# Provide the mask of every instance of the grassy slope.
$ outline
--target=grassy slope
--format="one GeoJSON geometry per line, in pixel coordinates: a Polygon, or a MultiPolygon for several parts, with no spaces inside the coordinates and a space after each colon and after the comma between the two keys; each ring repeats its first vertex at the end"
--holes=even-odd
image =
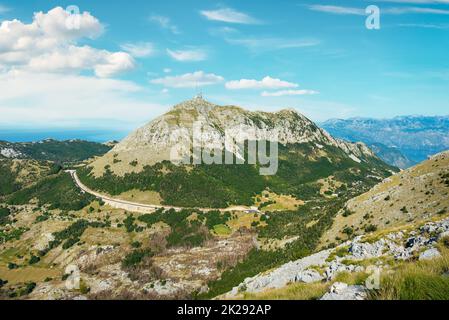
{"type": "Polygon", "coordinates": [[[60,171],[60,167],[49,162],[32,160],[20,160],[0,159],[0,197],[15,192],[36,182],[42,178],[60,171]]]}
{"type": "Polygon", "coordinates": [[[405,223],[424,219],[436,213],[442,214],[449,211],[449,152],[439,155],[416,166],[395,175],[363,194],[349,201],[347,205],[348,211],[344,216],[341,212],[337,217],[331,229],[327,231],[322,240],[323,246],[334,242],[336,237],[346,240],[346,236],[341,232],[347,227],[351,228],[355,234],[365,233],[365,226],[372,225],[380,230],[401,225],[405,223]]]}
{"type": "Polygon", "coordinates": [[[320,186],[318,180],[333,175],[344,184],[349,185],[357,181],[362,181],[371,186],[378,181],[367,176],[374,175],[382,177],[388,176],[392,168],[376,159],[371,159],[371,163],[357,163],[349,158],[340,149],[329,147],[318,149],[306,144],[285,146],[280,146],[279,169],[275,176],[260,176],[258,167],[250,165],[203,165],[188,167],[178,167],[168,162],[159,163],[154,166],[148,166],[138,173],[129,173],[122,177],[116,176],[109,170],[101,177],[95,178],[88,168],[79,171],[79,177],[88,187],[116,196],[133,189],[158,192],[162,198],[164,204],[188,207],[226,207],[232,205],[250,205],[254,203],[254,196],[268,188],[278,194],[292,195],[301,200],[306,200],[317,196],[320,186]]]}

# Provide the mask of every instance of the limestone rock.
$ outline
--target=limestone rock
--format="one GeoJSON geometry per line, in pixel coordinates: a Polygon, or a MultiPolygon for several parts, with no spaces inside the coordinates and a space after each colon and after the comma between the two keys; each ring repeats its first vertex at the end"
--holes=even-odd
{"type": "Polygon", "coordinates": [[[347,284],[339,282],[335,282],[331,287],[328,293],[327,293],[319,300],[365,300],[367,297],[366,292],[364,287],[359,285],[354,285],[348,286],[347,284]]]}
{"type": "Polygon", "coordinates": [[[420,254],[419,259],[420,261],[425,260],[431,260],[436,258],[441,257],[441,255],[437,248],[432,248],[425,251],[420,254]]]}

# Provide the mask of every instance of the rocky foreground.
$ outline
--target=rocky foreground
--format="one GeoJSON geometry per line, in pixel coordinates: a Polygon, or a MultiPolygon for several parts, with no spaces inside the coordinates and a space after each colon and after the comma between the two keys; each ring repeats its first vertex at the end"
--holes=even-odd
{"type": "Polygon", "coordinates": [[[332,249],[324,250],[302,259],[285,264],[278,268],[251,278],[245,279],[242,283],[220,298],[227,299],[233,299],[238,298],[247,293],[254,294],[261,293],[268,290],[282,288],[294,283],[303,283],[310,284],[320,282],[327,282],[331,284],[328,292],[321,297],[322,300],[363,300],[368,298],[369,290],[375,288],[381,273],[391,272],[392,266],[402,262],[431,260],[441,256],[438,244],[441,240],[449,237],[449,217],[437,222],[428,222],[417,228],[405,227],[400,230],[393,231],[382,236],[368,235],[356,237],[332,249]],[[334,281],[340,273],[362,273],[371,274],[364,285],[349,285],[345,283],[334,281]]]}

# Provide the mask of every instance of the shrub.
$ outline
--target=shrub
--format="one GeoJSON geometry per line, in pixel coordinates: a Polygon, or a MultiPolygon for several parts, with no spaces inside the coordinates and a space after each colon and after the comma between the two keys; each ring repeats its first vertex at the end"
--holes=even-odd
{"type": "Polygon", "coordinates": [[[353,228],[349,227],[345,227],[342,232],[348,236],[349,238],[354,232],[353,228]]]}
{"type": "Polygon", "coordinates": [[[125,257],[122,263],[123,268],[128,268],[134,266],[135,266],[141,263],[145,257],[152,256],[152,254],[150,250],[134,250],[134,251],[130,253],[126,256],[125,257]]]}
{"type": "Polygon", "coordinates": [[[41,259],[37,256],[32,255],[29,261],[29,264],[32,265],[38,263],[40,260],[41,259]]]}
{"type": "Polygon", "coordinates": [[[345,207],[345,211],[344,209],[342,216],[345,217],[347,217],[355,213],[350,210],[346,208],[345,207]]]}
{"type": "Polygon", "coordinates": [[[140,242],[136,241],[135,241],[130,245],[134,248],[140,248],[142,245],[140,242]]]}
{"type": "Polygon", "coordinates": [[[370,224],[366,226],[364,230],[365,230],[366,233],[374,232],[377,231],[377,226],[373,225],[374,224],[370,224]]]}
{"type": "Polygon", "coordinates": [[[19,267],[17,264],[13,263],[9,262],[11,263],[8,263],[8,269],[11,270],[18,269],[19,267]]]}

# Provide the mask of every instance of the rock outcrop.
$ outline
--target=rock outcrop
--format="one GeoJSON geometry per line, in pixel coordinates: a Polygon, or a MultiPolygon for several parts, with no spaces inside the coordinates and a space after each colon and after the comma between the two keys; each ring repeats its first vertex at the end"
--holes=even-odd
{"type": "Polygon", "coordinates": [[[324,145],[336,147],[346,153],[350,158],[359,163],[375,156],[369,148],[362,143],[351,143],[334,138],[307,118],[292,109],[283,110],[274,113],[262,112],[251,112],[235,106],[218,106],[198,97],[191,100],[178,104],[167,113],[136,130],[113,148],[109,153],[92,164],[97,174],[103,172],[105,165],[110,165],[112,171],[120,175],[130,171],[138,171],[145,165],[151,165],[166,160],[171,160],[171,151],[173,146],[180,144],[188,145],[192,137],[194,123],[200,123],[204,145],[211,150],[227,150],[241,158],[243,156],[239,150],[225,148],[225,132],[231,133],[236,142],[242,142],[246,140],[258,141],[262,140],[277,141],[282,144],[311,143],[320,149],[324,145]],[[135,160],[138,165],[129,167],[119,166],[114,166],[114,160],[128,163],[135,160]]]}
{"type": "MultiPolygon", "coordinates": [[[[323,281],[331,283],[342,272],[350,273],[363,272],[369,273],[376,268],[376,270],[383,268],[385,259],[379,258],[388,258],[402,261],[417,258],[421,260],[430,260],[440,257],[440,253],[436,246],[438,240],[449,233],[449,218],[436,222],[429,222],[413,231],[408,232],[404,230],[390,233],[372,243],[368,236],[359,236],[340,245],[333,249],[324,250],[304,258],[283,265],[267,273],[263,273],[253,277],[245,279],[240,285],[235,287],[228,293],[221,297],[226,298],[235,297],[244,292],[251,293],[258,293],[270,289],[281,288],[293,283],[310,283],[323,281]],[[363,266],[362,261],[369,261],[374,265],[367,267],[363,266]]],[[[331,286],[329,292],[322,297],[323,300],[362,300],[367,297],[366,288],[361,285],[349,285],[337,282],[331,286]]]]}

